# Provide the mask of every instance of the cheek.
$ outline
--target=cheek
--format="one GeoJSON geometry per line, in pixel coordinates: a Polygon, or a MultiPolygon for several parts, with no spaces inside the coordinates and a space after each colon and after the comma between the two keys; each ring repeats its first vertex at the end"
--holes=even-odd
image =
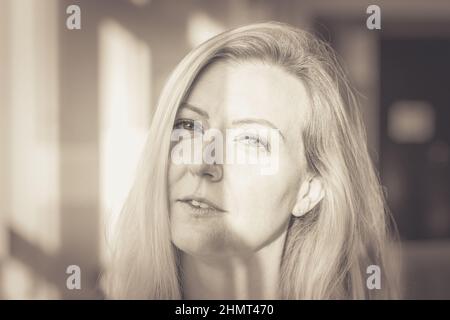
{"type": "Polygon", "coordinates": [[[168,162],[168,179],[169,187],[173,185],[176,181],[180,179],[182,175],[185,170],[185,166],[183,165],[176,164],[172,163],[171,159],[169,159],[168,162]]]}
{"type": "Polygon", "coordinates": [[[292,174],[286,173],[281,165],[279,172],[275,175],[261,175],[257,169],[242,167],[229,168],[227,188],[230,194],[228,201],[233,202],[231,206],[233,213],[232,227],[235,232],[245,238],[247,243],[254,247],[269,242],[282,233],[287,227],[291,214],[292,207],[294,206],[297,192],[292,174]]]}
{"type": "Polygon", "coordinates": [[[175,195],[181,191],[180,189],[182,186],[183,178],[186,174],[187,173],[187,169],[185,165],[182,165],[170,163],[170,159],[169,161],[168,176],[168,187],[169,201],[175,195]]]}

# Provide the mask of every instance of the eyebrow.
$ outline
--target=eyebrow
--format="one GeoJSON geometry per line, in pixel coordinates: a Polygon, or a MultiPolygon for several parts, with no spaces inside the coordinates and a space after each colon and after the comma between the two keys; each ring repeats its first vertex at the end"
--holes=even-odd
{"type": "Polygon", "coordinates": [[[233,125],[250,124],[257,124],[270,127],[273,129],[274,129],[279,133],[283,140],[285,140],[285,138],[280,129],[276,127],[273,123],[269,121],[264,119],[254,118],[244,118],[246,119],[241,119],[233,121],[232,123],[233,125]]]}
{"type": "MultiPolygon", "coordinates": [[[[257,124],[270,127],[278,132],[284,141],[286,140],[280,129],[276,127],[273,123],[269,121],[264,119],[254,118],[243,118],[245,119],[234,120],[231,125],[253,124],[257,124]]],[[[202,109],[192,105],[186,102],[182,102],[180,105],[180,112],[182,108],[183,109],[188,109],[199,114],[207,119],[209,119],[209,115],[206,111],[202,109]]]]}
{"type": "Polygon", "coordinates": [[[180,106],[180,112],[182,108],[183,109],[188,109],[199,114],[207,119],[209,119],[209,114],[205,111],[200,108],[197,107],[190,104],[186,102],[182,102],[180,106]]]}

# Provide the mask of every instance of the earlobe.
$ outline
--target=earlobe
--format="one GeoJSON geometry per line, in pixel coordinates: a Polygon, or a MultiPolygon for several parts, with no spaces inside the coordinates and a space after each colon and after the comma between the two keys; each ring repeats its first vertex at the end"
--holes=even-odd
{"type": "Polygon", "coordinates": [[[293,209],[292,214],[297,217],[302,216],[313,209],[321,200],[324,195],[323,185],[319,177],[314,177],[305,180],[300,187],[299,192],[297,196],[297,201],[293,209]]]}
{"type": "Polygon", "coordinates": [[[300,203],[296,203],[292,212],[293,215],[297,217],[303,216],[305,213],[305,211],[300,203]]]}

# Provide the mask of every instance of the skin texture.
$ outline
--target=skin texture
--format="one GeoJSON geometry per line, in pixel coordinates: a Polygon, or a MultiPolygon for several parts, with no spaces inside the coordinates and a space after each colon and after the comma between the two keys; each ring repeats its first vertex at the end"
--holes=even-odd
{"type": "MultiPolygon", "coordinates": [[[[176,125],[182,118],[200,122],[205,129],[215,128],[221,131],[227,143],[248,153],[258,150],[267,156],[275,150],[259,140],[257,129],[271,129],[263,123],[253,123],[254,119],[268,121],[281,132],[277,151],[278,169],[275,174],[262,175],[259,164],[175,164],[169,160],[169,198],[172,242],[182,253],[185,295],[191,298],[275,297],[281,256],[288,226],[294,207],[299,207],[299,189],[306,176],[306,161],[304,155],[302,136],[303,123],[307,118],[310,104],[305,87],[300,80],[278,67],[255,61],[238,63],[216,62],[205,69],[194,84],[192,90],[177,114],[176,125]],[[202,196],[227,212],[208,216],[196,215],[186,203],[177,201],[192,195],[202,196]],[[237,128],[249,133],[230,140],[225,133],[229,128],[237,128]]],[[[179,143],[193,142],[188,138],[179,143]]],[[[271,130],[270,135],[279,133],[271,130]]]]}

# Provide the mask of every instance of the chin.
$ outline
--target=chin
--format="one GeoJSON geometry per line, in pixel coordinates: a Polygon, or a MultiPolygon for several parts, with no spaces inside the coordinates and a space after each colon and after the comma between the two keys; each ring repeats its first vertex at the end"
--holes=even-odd
{"type": "Polygon", "coordinates": [[[217,257],[233,255],[236,250],[235,246],[225,237],[222,235],[213,235],[204,233],[200,234],[194,232],[190,232],[189,234],[174,236],[172,241],[176,247],[180,250],[185,253],[193,256],[204,257],[217,257]]]}
{"type": "Polygon", "coordinates": [[[212,258],[224,258],[236,256],[245,256],[251,254],[254,250],[230,238],[218,236],[213,237],[203,234],[195,236],[192,233],[185,237],[175,237],[173,241],[175,246],[184,253],[195,257],[212,258]]]}

